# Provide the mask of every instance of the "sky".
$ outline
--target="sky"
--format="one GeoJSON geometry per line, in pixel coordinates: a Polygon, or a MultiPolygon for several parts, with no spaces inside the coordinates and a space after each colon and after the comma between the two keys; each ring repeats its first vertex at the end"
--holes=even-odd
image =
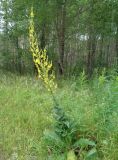
{"type": "Polygon", "coordinates": [[[2,32],[3,24],[4,23],[3,18],[3,14],[1,5],[1,1],[0,4],[0,32],[2,32]]]}

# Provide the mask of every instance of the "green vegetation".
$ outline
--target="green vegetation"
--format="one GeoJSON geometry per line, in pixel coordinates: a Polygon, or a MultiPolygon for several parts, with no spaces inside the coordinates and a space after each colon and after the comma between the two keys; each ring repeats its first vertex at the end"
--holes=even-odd
{"type": "Polygon", "coordinates": [[[1,139],[0,146],[0,154],[3,160],[11,159],[26,160],[32,159],[45,160],[47,159],[52,160],[75,160],[75,156],[80,160],[88,159],[103,160],[117,160],[118,158],[118,97],[118,78],[115,72],[111,72],[110,76],[105,76],[105,70],[99,77],[95,76],[94,79],[89,82],[85,81],[84,73],[81,74],[80,78],[73,78],[70,80],[66,79],[60,80],[58,86],[59,86],[56,93],[56,97],[64,112],[57,112],[57,116],[62,119],[59,121],[63,126],[63,122],[67,122],[66,123],[66,126],[70,126],[69,130],[66,134],[66,128],[65,131],[66,135],[64,139],[59,137],[56,133],[62,132],[61,128],[58,124],[54,115],[52,111],[53,106],[53,102],[49,94],[43,87],[40,81],[30,76],[19,76],[9,73],[5,74],[1,73],[0,76],[0,123],[0,135],[1,139]],[[68,133],[73,130],[73,135],[68,133]],[[65,116],[66,120],[62,121],[65,116]],[[69,143],[69,138],[71,140],[69,143]]]}
{"type": "Polygon", "coordinates": [[[0,3],[0,89],[0,160],[118,160],[118,11],[118,0],[28,0],[2,0],[0,3]]]}
{"type": "Polygon", "coordinates": [[[14,72],[19,72],[20,74],[31,73],[35,73],[35,68],[32,62],[32,58],[30,52],[29,54],[30,48],[28,39],[29,27],[30,12],[32,5],[34,10],[34,27],[36,32],[37,38],[37,42],[40,49],[46,48],[49,59],[50,61],[51,59],[55,70],[57,74],[59,73],[68,76],[74,75],[80,73],[84,69],[89,77],[91,77],[93,73],[95,68],[103,69],[105,67],[106,69],[113,68],[118,68],[118,0],[0,0],[0,23],[1,21],[0,30],[0,67],[7,70],[14,72]]]}

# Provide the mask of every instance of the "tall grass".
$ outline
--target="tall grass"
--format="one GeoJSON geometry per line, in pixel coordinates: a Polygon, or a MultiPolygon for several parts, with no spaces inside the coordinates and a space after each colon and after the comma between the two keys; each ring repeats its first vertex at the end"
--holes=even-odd
{"type": "MultiPolygon", "coordinates": [[[[41,82],[29,76],[25,77],[24,76],[20,77],[9,73],[6,74],[0,73],[0,139],[0,155],[3,160],[11,159],[26,160],[33,159],[43,160],[47,159],[58,160],[64,159],[64,157],[60,157],[58,153],[58,149],[56,150],[54,155],[50,156],[50,152],[47,147],[43,141],[44,131],[48,129],[52,129],[54,121],[51,110],[52,110],[53,104],[51,98],[47,92],[42,86],[41,82]]],[[[109,78],[104,77],[102,81],[98,77],[91,81],[91,83],[84,82],[80,82],[80,79],[72,81],[65,80],[59,82],[59,87],[56,94],[58,98],[59,103],[62,104],[63,109],[68,117],[76,123],[78,127],[78,137],[83,137],[90,138],[96,142],[97,146],[97,153],[98,155],[96,159],[105,160],[118,160],[118,78],[115,74],[109,78]]],[[[82,156],[78,159],[82,160],[84,159],[82,156]]]]}

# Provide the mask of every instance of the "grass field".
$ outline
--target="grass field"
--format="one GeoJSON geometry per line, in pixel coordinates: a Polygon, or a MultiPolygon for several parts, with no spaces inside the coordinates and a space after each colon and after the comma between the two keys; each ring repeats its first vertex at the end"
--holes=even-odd
{"type": "MultiPolygon", "coordinates": [[[[42,84],[36,79],[29,76],[25,77],[24,76],[20,77],[9,73],[5,74],[1,73],[0,76],[0,156],[0,160],[38,160],[63,160],[65,159],[58,156],[58,150],[52,155],[49,156],[48,150],[46,145],[43,141],[43,134],[46,129],[51,129],[53,125],[54,121],[52,114],[53,103],[50,94],[44,89],[42,84]]],[[[78,134],[81,134],[82,137],[93,137],[96,143],[97,154],[97,158],[94,160],[118,160],[118,77],[114,76],[109,79],[111,80],[104,79],[103,81],[99,79],[95,78],[91,83],[82,82],[82,80],[60,80],[56,94],[57,99],[64,111],[77,125],[78,134]]],[[[79,160],[84,160],[84,158],[80,156],[79,160]]]]}

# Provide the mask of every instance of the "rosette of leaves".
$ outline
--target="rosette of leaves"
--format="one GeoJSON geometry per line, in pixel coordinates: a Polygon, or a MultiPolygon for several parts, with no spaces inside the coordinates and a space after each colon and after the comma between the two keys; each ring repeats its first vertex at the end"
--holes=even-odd
{"type": "Polygon", "coordinates": [[[97,160],[97,154],[96,143],[92,140],[86,138],[80,137],[77,136],[79,131],[77,130],[78,126],[69,118],[61,108],[57,106],[57,107],[54,108],[54,115],[55,123],[52,129],[53,130],[46,130],[44,133],[44,140],[48,147],[48,151],[50,151],[50,155],[57,154],[62,157],[63,157],[64,160],[77,160],[77,158],[85,159],[88,160],[92,158],[97,160]],[[65,155],[66,152],[66,157],[65,155]]]}

